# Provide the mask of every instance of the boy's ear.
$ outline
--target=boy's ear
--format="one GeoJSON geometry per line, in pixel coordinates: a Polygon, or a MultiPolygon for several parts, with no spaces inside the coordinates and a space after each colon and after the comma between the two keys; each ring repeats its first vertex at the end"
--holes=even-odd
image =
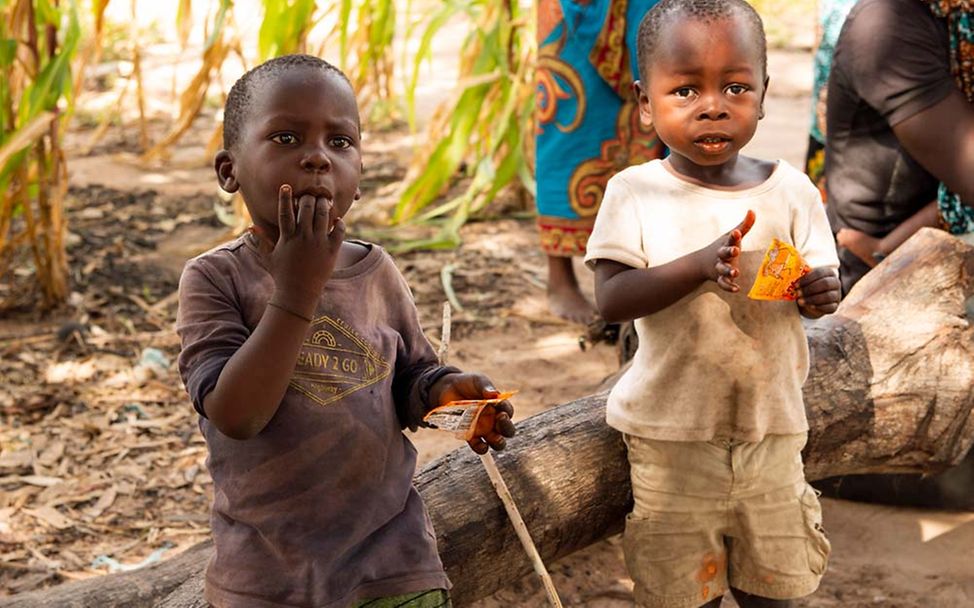
{"type": "Polygon", "coordinates": [[[759,110],[759,120],[764,118],[765,114],[764,103],[765,96],[767,92],[770,79],[769,75],[765,77],[763,84],[763,89],[761,94],[761,98],[759,110]]]}
{"type": "Polygon", "coordinates": [[[216,155],[214,161],[214,168],[217,175],[219,186],[226,192],[233,193],[239,190],[239,184],[235,176],[235,166],[233,162],[232,155],[228,150],[220,150],[216,155]]]}
{"type": "Polygon", "coordinates": [[[653,123],[652,116],[652,112],[647,93],[644,89],[640,80],[635,80],[632,85],[632,89],[638,105],[640,120],[643,125],[647,127],[651,127],[653,123]]]}

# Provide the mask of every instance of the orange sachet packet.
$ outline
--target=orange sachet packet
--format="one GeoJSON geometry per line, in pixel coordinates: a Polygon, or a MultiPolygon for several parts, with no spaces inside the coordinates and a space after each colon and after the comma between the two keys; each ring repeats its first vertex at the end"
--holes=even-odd
{"type": "Polygon", "coordinates": [[[810,267],[804,262],[799,252],[789,244],[774,238],[765,255],[754,283],[749,292],[748,297],[757,300],[782,300],[793,301],[797,299],[798,280],[810,271],[810,267]]]}
{"type": "Polygon", "coordinates": [[[485,407],[492,404],[497,404],[515,395],[517,391],[501,392],[496,398],[475,400],[456,400],[435,408],[428,412],[423,419],[430,427],[440,430],[451,432],[459,439],[469,440],[473,439],[478,421],[485,407]]]}

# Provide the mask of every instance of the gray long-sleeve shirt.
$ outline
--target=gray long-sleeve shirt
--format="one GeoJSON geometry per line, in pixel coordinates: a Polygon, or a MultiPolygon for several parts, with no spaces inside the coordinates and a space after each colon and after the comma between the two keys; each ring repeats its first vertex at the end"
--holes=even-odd
{"type": "MultiPolygon", "coordinates": [[[[389,255],[372,244],[368,255],[350,267],[336,270],[323,291],[286,394],[274,417],[256,437],[239,441],[223,435],[203,415],[199,421],[209,449],[208,466],[215,484],[211,522],[216,551],[206,573],[206,600],[217,606],[252,607],[305,606],[341,608],[358,599],[450,587],[438,555],[430,519],[412,484],[417,451],[403,433],[393,394],[397,372],[415,374],[426,364],[435,369],[436,357],[420,326],[411,293],[389,255]]],[[[256,327],[275,285],[249,236],[244,236],[189,261],[181,279],[177,330],[183,343],[178,366],[190,397],[201,415],[203,399],[216,383],[223,366],[256,327]]]]}

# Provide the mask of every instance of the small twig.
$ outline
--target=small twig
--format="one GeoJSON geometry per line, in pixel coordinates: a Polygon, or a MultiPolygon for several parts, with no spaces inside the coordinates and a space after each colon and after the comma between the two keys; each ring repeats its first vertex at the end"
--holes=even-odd
{"type": "Polygon", "coordinates": [[[46,573],[51,571],[47,566],[37,566],[17,563],[17,562],[5,560],[0,560],[0,568],[4,568],[28,572],[44,572],[46,573]]]}
{"type": "MultiPolygon", "coordinates": [[[[129,334],[108,334],[86,337],[85,342],[91,346],[102,346],[119,342],[141,342],[146,341],[164,345],[172,343],[178,344],[178,336],[171,328],[167,329],[163,328],[157,331],[148,331],[129,334]]],[[[28,336],[24,338],[16,338],[8,341],[0,339],[0,352],[8,352],[25,345],[57,341],[58,337],[54,331],[49,334],[28,336]]]]}
{"type": "Polygon", "coordinates": [[[150,305],[150,307],[154,312],[158,313],[174,302],[178,301],[179,293],[177,289],[167,296],[161,299],[150,305]]]}
{"type": "Polygon", "coordinates": [[[118,395],[108,395],[106,396],[100,396],[92,397],[92,403],[98,404],[99,403],[109,404],[122,403],[155,403],[163,405],[178,403],[183,403],[187,401],[185,397],[169,396],[140,396],[118,395]]]}
{"type": "Polygon", "coordinates": [[[442,331],[440,341],[440,346],[438,352],[438,357],[440,365],[446,365],[450,343],[451,331],[451,306],[450,302],[444,302],[443,306],[442,323],[442,331]]]}
{"type": "MultiPolygon", "coordinates": [[[[480,455],[481,461],[495,490],[505,509],[518,537],[528,556],[536,573],[540,577],[549,601],[554,608],[562,608],[562,604],[550,576],[532,539],[526,525],[488,447],[488,452],[480,455]]],[[[451,328],[451,302],[443,302],[443,322],[441,342],[438,357],[441,365],[445,365],[448,357],[451,328]]],[[[452,265],[446,265],[441,273],[444,278],[444,289],[447,289],[449,276],[448,272],[452,265]]],[[[452,288],[447,292],[448,298],[452,293],[452,288]]]]}
{"type": "Polygon", "coordinates": [[[48,334],[29,336],[22,338],[16,338],[8,340],[0,340],[0,356],[4,356],[17,350],[26,345],[39,344],[54,341],[57,336],[52,332],[48,334]]]}
{"type": "Polygon", "coordinates": [[[563,608],[552,580],[532,539],[525,523],[519,512],[512,496],[492,456],[489,451],[480,455],[481,461],[496,492],[504,506],[520,541],[531,561],[535,571],[542,581],[548,600],[554,608],[563,608]]]}
{"type": "Polygon", "coordinates": [[[446,296],[449,302],[458,312],[463,311],[463,308],[459,302],[452,286],[452,272],[456,267],[452,264],[447,264],[441,269],[440,276],[443,289],[446,296]]]}
{"type": "Polygon", "coordinates": [[[59,323],[44,325],[42,329],[36,330],[29,332],[24,332],[4,334],[0,334],[0,344],[5,345],[22,341],[26,343],[33,341],[41,341],[50,338],[57,330],[62,325],[59,323]]]}
{"type": "Polygon", "coordinates": [[[102,336],[92,336],[86,339],[89,345],[101,346],[118,342],[131,342],[165,344],[173,343],[178,344],[179,338],[173,329],[162,329],[158,331],[137,332],[130,334],[109,334],[102,336]]]}

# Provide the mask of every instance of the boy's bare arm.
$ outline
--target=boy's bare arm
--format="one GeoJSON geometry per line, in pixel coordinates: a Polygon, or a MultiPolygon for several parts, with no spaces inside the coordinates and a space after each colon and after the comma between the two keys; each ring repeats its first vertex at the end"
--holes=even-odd
{"type": "Polygon", "coordinates": [[[306,335],[308,322],[280,309],[269,306],[252,334],[226,363],[214,388],[204,399],[203,406],[208,419],[224,434],[235,439],[248,439],[258,434],[274,415],[282,399],[295,366],[300,347],[306,335]]]}
{"type": "Polygon", "coordinates": [[[258,234],[261,253],[275,281],[275,290],[261,319],[251,335],[226,363],[213,390],[204,397],[203,406],[207,417],[223,434],[236,439],[247,439],[259,433],[276,413],[294,370],[298,355],[325,284],[332,274],[345,231],[343,221],[337,221],[332,231],[328,232],[331,201],[303,195],[298,202],[296,217],[292,203],[290,186],[282,186],[279,201],[279,238],[276,245],[258,234]]]}
{"type": "Polygon", "coordinates": [[[612,323],[623,322],[655,313],[675,303],[707,280],[714,280],[722,289],[732,292],[740,291],[735,279],[739,276],[738,262],[741,240],[753,225],[755,217],[753,211],[748,211],[742,223],[706,247],[659,266],[639,269],[614,261],[603,259],[597,260],[595,271],[595,288],[596,300],[600,313],[606,321],[612,323]]]}
{"type": "Polygon", "coordinates": [[[596,262],[595,275],[595,289],[596,301],[600,314],[608,323],[619,323],[655,313],[671,305],[695,289],[708,278],[701,250],[660,266],[641,269],[610,260],[600,259],[596,262]]]}

